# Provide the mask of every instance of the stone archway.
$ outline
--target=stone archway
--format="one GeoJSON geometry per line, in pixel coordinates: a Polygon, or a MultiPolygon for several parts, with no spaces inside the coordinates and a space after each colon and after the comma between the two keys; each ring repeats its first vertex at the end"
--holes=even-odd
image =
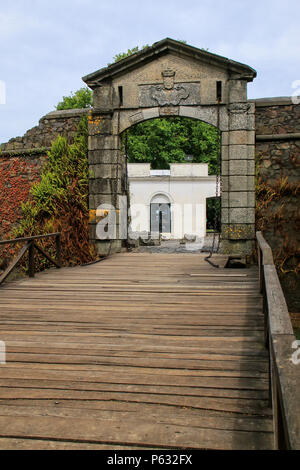
{"type": "Polygon", "coordinates": [[[115,207],[119,216],[119,223],[122,216],[122,197],[127,193],[126,172],[126,163],[120,149],[120,134],[136,123],[159,117],[174,116],[188,117],[201,120],[220,129],[222,136],[222,249],[223,253],[251,253],[255,236],[255,186],[254,182],[255,168],[254,161],[255,137],[254,105],[247,102],[247,83],[255,78],[256,72],[251,67],[181,43],[170,39],[165,39],[140,52],[87,76],[83,79],[94,91],[94,106],[89,117],[90,213],[90,239],[96,242],[100,254],[106,253],[109,242],[111,252],[121,249],[122,240],[103,241],[96,238],[97,210],[102,204],[109,204],[115,207]]]}

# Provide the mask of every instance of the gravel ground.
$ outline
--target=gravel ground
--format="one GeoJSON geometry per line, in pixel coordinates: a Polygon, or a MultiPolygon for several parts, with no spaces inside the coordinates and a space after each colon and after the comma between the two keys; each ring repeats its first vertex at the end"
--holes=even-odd
{"type": "MultiPolygon", "coordinates": [[[[179,240],[163,240],[160,246],[141,246],[133,250],[135,252],[165,253],[194,253],[209,252],[211,248],[213,241],[213,235],[209,233],[204,239],[200,239],[195,242],[186,242],[185,244],[181,244],[179,240]]],[[[218,242],[218,238],[216,235],[215,242],[215,252],[218,242]]]]}

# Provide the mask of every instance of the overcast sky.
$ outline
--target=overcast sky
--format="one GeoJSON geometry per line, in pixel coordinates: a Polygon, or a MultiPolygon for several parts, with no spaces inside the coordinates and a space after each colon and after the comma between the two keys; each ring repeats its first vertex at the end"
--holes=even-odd
{"type": "Polygon", "coordinates": [[[0,105],[0,142],[5,142],[10,138],[20,135],[37,124],[40,117],[53,110],[58,101],[65,95],[83,86],[81,77],[107,65],[114,55],[137,45],[151,44],[166,37],[185,40],[190,44],[247,64],[256,69],[259,75],[249,87],[248,97],[290,96],[293,92],[292,83],[300,78],[300,24],[300,4],[298,0],[120,0],[0,0],[0,103],[1,99],[1,81],[6,83],[6,103],[0,105]]]}

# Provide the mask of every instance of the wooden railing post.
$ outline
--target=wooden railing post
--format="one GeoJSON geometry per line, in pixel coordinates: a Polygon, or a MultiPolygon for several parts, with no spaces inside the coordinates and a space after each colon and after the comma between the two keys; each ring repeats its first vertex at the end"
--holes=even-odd
{"type": "Polygon", "coordinates": [[[274,263],[272,251],[261,233],[257,231],[257,237],[260,273],[260,284],[263,295],[263,307],[265,318],[265,338],[268,344],[270,364],[270,399],[273,411],[274,433],[274,445],[276,449],[287,449],[300,450],[300,400],[298,399],[300,386],[300,364],[292,357],[294,345],[297,344],[293,330],[287,306],[274,263]]]}
{"type": "Polygon", "coordinates": [[[32,241],[29,246],[28,251],[29,269],[29,276],[30,278],[34,278],[35,274],[34,257],[34,242],[32,241]]]}
{"type": "Polygon", "coordinates": [[[29,277],[34,278],[35,273],[34,255],[36,250],[43,255],[50,263],[54,264],[57,268],[61,268],[62,263],[61,258],[61,232],[49,233],[51,234],[38,235],[26,237],[0,241],[0,247],[7,244],[12,245],[23,242],[26,242],[15,259],[11,263],[8,267],[0,276],[0,287],[18,265],[28,251],[28,271],[29,277]],[[56,259],[52,258],[42,247],[35,243],[37,240],[53,238],[55,237],[56,243],[56,259]]]}
{"type": "Polygon", "coordinates": [[[60,266],[62,265],[61,252],[61,234],[60,232],[57,236],[56,234],[56,257],[57,261],[60,266]]]}

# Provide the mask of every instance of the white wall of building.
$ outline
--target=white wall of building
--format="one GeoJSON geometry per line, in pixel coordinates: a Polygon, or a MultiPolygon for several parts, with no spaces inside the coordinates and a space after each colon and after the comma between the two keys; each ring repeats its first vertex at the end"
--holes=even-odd
{"type": "Polygon", "coordinates": [[[171,234],[165,234],[166,238],[181,239],[187,234],[196,236],[202,238],[206,235],[206,198],[212,197],[216,196],[216,176],[208,176],[208,164],[170,164],[170,170],[150,170],[150,164],[128,164],[128,174],[130,186],[130,199],[131,231],[135,232],[150,231],[150,207],[151,203],[171,203],[171,234]]]}

